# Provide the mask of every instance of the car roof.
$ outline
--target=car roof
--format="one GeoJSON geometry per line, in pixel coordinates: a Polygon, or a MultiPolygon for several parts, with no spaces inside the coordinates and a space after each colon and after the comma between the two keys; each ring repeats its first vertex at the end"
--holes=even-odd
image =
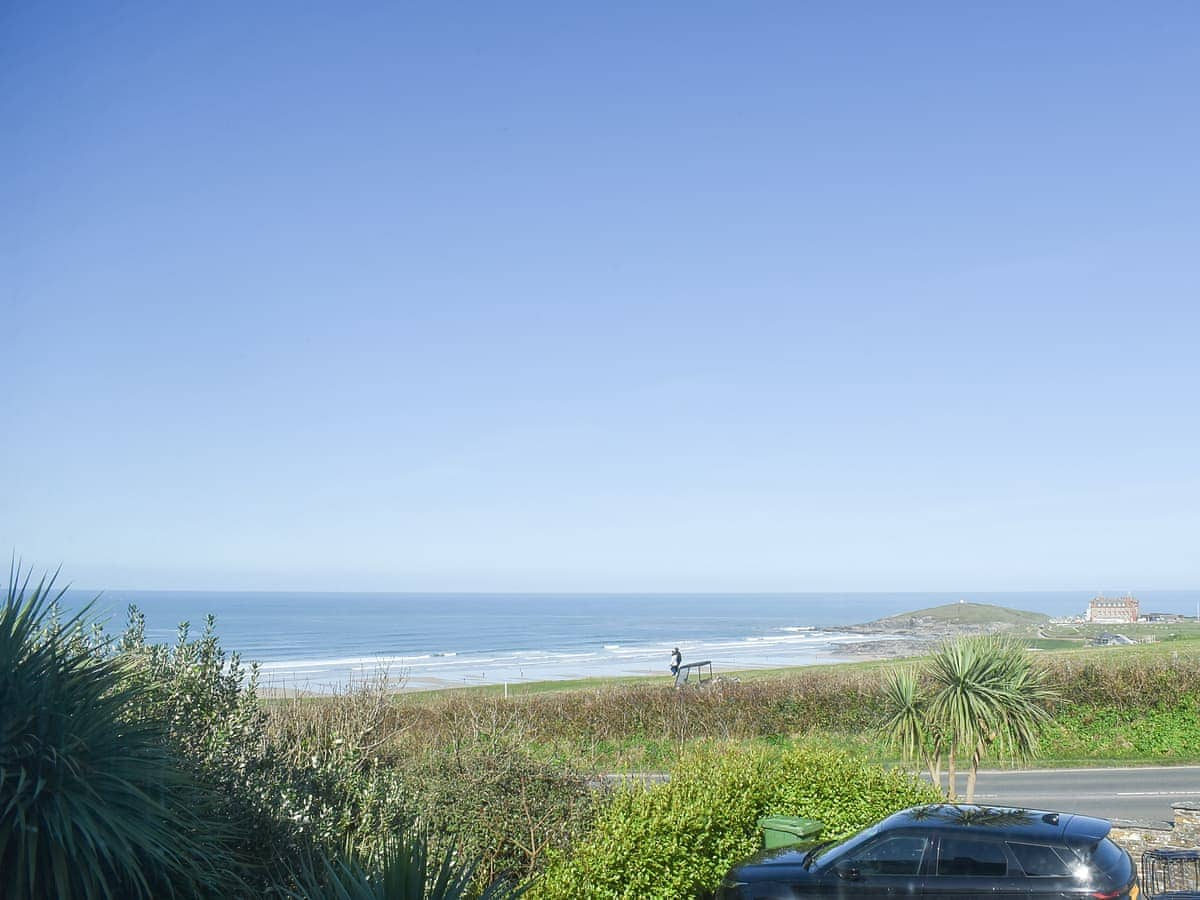
{"type": "Polygon", "coordinates": [[[910,808],[892,815],[879,824],[881,829],[912,828],[944,834],[984,834],[1009,840],[1024,840],[1038,842],[1060,842],[1075,845],[1092,845],[1104,838],[1111,829],[1111,823],[1103,819],[1070,813],[1018,808],[942,803],[910,808]]]}

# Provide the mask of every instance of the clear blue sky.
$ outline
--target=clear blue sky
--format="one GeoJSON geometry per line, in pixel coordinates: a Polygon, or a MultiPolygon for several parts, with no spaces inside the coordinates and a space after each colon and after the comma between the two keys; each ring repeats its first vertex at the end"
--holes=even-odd
{"type": "Polygon", "coordinates": [[[0,260],[5,438],[0,453],[0,545],[89,587],[440,590],[851,590],[1181,588],[1200,586],[1200,14],[1196,3],[689,3],[271,4],[7,3],[0,10],[0,260]]]}

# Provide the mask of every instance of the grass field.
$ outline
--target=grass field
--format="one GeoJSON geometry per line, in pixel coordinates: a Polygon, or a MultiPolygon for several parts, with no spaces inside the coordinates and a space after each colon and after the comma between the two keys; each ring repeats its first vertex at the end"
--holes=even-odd
{"type": "Polygon", "coordinates": [[[1119,633],[1132,639],[1159,642],[1192,641],[1200,640],[1200,624],[1193,621],[1176,623],[1140,623],[1125,625],[1102,625],[1087,623],[1055,624],[1046,625],[1040,630],[1045,637],[1085,641],[1099,637],[1103,633],[1119,633]]]}
{"type": "MultiPolygon", "coordinates": [[[[1177,656],[1200,658],[1200,625],[1188,624],[1171,626],[1137,626],[1138,630],[1120,630],[1131,638],[1156,638],[1152,641],[1131,646],[1096,647],[1088,642],[1114,626],[1053,626],[1056,630],[1045,637],[1034,636],[1037,632],[1021,632],[1016,635],[1027,648],[1047,655],[1085,662],[1115,662],[1137,660],[1168,659],[1177,656]],[[1077,632],[1060,630],[1073,627],[1077,632]]],[[[433,701],[448,695],[490,697],[517,696],[578,691],[591,691],[618,686],[673,686],[674,678],[665,674],[661,676],[634,676],[529,682],[416,691],[404,694],[406,702],[433,701]]],[[[920,656],[893,659],[774,668],[716,670],[716,677],[752,682],[786,678],[802,673],[845,672],[884,672],[891,668],[916,663],[920,656]]]]}

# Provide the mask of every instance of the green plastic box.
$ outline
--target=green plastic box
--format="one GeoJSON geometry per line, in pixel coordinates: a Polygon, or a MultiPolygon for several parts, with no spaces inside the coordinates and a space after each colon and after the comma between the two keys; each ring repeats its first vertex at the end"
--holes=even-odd
{"type": "Polygon", "coordinates": [[[769,849],[782,847],[817,838],[823,828],[823,823],[808,818],[785,816],[767,816],[758,819],[758,825],[763,835],[764,848],[769,849]]]}

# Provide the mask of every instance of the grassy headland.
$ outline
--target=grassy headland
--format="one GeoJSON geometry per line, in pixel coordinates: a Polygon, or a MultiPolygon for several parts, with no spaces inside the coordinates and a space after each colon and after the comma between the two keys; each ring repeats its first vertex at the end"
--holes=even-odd
{"type": "Polygon", "coordinates": [[[974,602],[961,602],[941,605],[886,617],[858,627],[876,630],[903,630],[921,627],[972,626],[991,629],[1010,628],[1039,625],[1050,621],[1050,616],[1040,613],[974,602]]]}

